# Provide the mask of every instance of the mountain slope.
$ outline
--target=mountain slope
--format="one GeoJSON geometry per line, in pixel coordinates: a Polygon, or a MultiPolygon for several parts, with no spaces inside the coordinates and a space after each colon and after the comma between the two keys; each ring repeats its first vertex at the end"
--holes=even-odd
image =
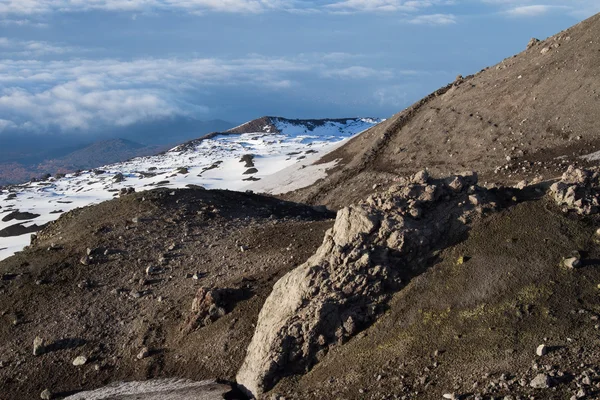
{"type": "MultiPolygon", "coordinates": [[[[293,194],[339,206],[365,196],[334,215],[322,209],[249,193],[203,189],[177,190],[173,188],[188,182],[188,167],[174,171],[173,161],[190,161],[202,148],[217,157],[234,153],[224,172],[235,171],[235,181],[250,162],[249,146],[267,158],[304,145],[305,136],[261,132],[219,135],[172,149],[164,155],[134,164],[145,170],[132,176],[108,170],[80,181],[71,175],[50,188],[46,194],[58,193],[71,185],[74,191],[61,193],[88,205],[92,196],[126,187],[128,180],[138,183],[155,165],[163,177],[147,176],[157,189],[142,193],[123,192],[119,198],[66,213],[38,233],[31,245],[0,264],[0,386],[11,399],[31,399],[47,388],[60,397],[120,380],[164,378],[237,379],[238,387],[266,399],[519,399],[592,399],[600,397],[599,285],[600,275],[600,167],[589,170],[562,167],[566,140],[532,129],[531,152],[516,156],[541,155],[536,146],[551,152],[541,154],[550,174],[564,172],[560,179],[513,187],[485,187],[475,172],[433,178],[425,171],[402,177],[401,173],[427,161],[438,176],[447,168],[481,167],[485,175],[513,184],[514,172],[493,173],[494,154],[467,139],[453,156],[432,157],[455,142],[432,143],[437,135],[408,136],[404,128],[431,130],[440,100],[460,95],[464,82],[443,89],[395,117],[353,139],[321,160],[328,163],[343,158],[343,165],[322,183],[293,194]],[[428,145],[423,153],[406,148],[412,160],[403,160],[392,147],[415,139],[428,145]]],[[[23,230],[36,220],[32,211],[16,212],[15,208],[45,191],[44,185],[30,185],[5,192],[6,220],[24,221],[23,230]]],[[[510,102],[510,94],[488,91],[487,103],[510,102]]],[[[598,124],[572,111],[571,121],[587,121],[596,133],[598,124]]],[[[506,137],[499,134],[494,141],[513,151],[506,137]]],[[[578,81],[571,79],[569,91],[581,95],[578,81]]],[[[582,109],[592,112],[596,106],[580,98],[582,109]]],[[[480,130],[469,127],[470,135],[489,140],[480,130]]],[[[582,58],[593,58],[584,42],[582,58]]],[[[457,125],[450,138],[457,139],[462,128],[457,125]]],[[[588,30],[598,24],[598,18],[586,22],[588,30]]],[[[584,163],[569,153],[566,160],[584,163]]],[[[578,152],[594,151],[580,144],[578,152]]],[[[300,164],[293,154],[290,164],[300,164]]],[[[485,105],[471,104],[485,112],[485,105]]]]}
{"type": "MultiPolygon", "coordinates": [[[[295,165],[302,166],[352,136],[376,124],[379,120],[372,119],[322,120],[318,123],[269,117],[278,132],[215,133],[190,141],[154,156],[141,157],[91,170],[87,170],[60,178],[12,186],[0,192],[0,261],[29,244],[29,234],[45,224],[56,219],[64,212],[111,199],[126,191],[150,190],[158,187],[177,188],[200,186],[207,188],[238,190],[254,190],[252,185],[276,172],[295,165]],[[37,216],[23,220],[5,219],[5,214],[13,212],[28,212],[37,216]]],[[[125,147],[134,151],[145,151],[142,146],[128,141],[110,141],[95,145],[76,153],[70,160],[84,163],[87,158],[92,164],[96,153],[109,152],[101,157],[111,157],[110,149],[125,147]]],[[[294,188],[307,186],[326,174],[324,169],[312,170],[308,179],[296,182],[294,188]]],[[[258,123],[249,123],[252,128],[258,123]]]]}
{"type": "Polygon", "coordinates": [[[341,159],[342,163],[328,178],[312,187],[290,196],[291,199],[325,204],[337,207],[351,203],[371,192],[373,184],[391,182],[399,175],[404,175],[426,168],[435,175],[445,175],[471,169],[478,171],[485,182],[515,183],[524,178],[531,179],[540,174],[548,178],[556,175],[556,171],[569,163],[588,164],[576,156],[588,154],[600,149],[600,132],[597,128],[597,117],[600,113],[600,29],[600,14],[534,45],[525,51],[477,74],[457,80],[361,135],[325,157],[322,162],[341,159]]]}

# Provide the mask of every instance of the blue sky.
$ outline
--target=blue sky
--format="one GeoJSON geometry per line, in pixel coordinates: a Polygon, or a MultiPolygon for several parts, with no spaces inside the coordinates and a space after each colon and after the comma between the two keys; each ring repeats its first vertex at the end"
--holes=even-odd
{"type": "Polygon", "coordinates": [[[278,115],[294,118],[365,116],[388,117],[461,74],[468,75],[524,49],[530,37],[544,38],[600,11],[599,0],[187,0],[0,0],[0,133],[74,132],[82,134],[182,115],[203,120],[218,118],[240,123],[263,115],[278,115]]]}

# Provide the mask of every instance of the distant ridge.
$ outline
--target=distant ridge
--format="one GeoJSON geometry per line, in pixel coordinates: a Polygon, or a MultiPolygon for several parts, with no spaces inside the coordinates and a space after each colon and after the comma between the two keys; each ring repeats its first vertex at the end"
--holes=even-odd
{"type": "Polygon", "coordinates": [[[346,124],[353,121],[372,120],[376,120],[376,118],[359,118],[355,117],[345,118],[306,119],[291,119],[273,116],[264,116],[251,121],[250,121],[226,131],[230,133],[245,133],[256,132],[279,133],[280,131],[279,127],[282,123],[297,126],[304,126],[308,131],[312,131],[315,127],[322,126],[328,123],[333,123],[346,124]]]}
{"type": "Polygon", "coordinates": [[[361,118],[361,117],[321,119],[290,119],[281,117],[269,116],[263,116],[222,132],[215,131],[184,143],[175,147],[174,149],[182,150],[192,148],[202,141],[213,138],[220,135],[230,135],[261,132],[273,134],[277,134],[292,127],[303,130],[307,133],[313,132],[318,127],[323,127],[328,124],[332,126],[344,126],[359,125],[365,123],[372,125],[379,123],[383,119],[369,117],[361,118]]]}

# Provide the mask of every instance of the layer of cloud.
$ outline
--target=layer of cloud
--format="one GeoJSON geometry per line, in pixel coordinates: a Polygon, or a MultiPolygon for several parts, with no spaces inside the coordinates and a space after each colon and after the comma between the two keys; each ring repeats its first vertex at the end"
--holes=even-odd
{"type": "Polygon", "coordinates": [[[81,12],[97,10],[112,11],[124,11],[137,12],[163,10],[181,10],[200,14],[207,11],[242,13],[258,13],[270,10],[285,10],[295,12],[329,12],[342,13],[365,12],[415,12],[421,9],[439,5],[452,5],[457,3],[453,0],[327,0],[323,1],[315,0],[88,0],[84,1],[78,0],[0,0],[0,15],[8,15],[12,14],[23,15],[45,14],[53,12],[81,12]]]}
{"type": "Polygon", "coordinates": [[[275,10],[281,10],[298,13],[307,13],[322,12],[343,14],[360,13],[402,13],[406,16],[420,13],[427,9],[435,10],[427,15],[422,15],[414,18],[415,23],[444,24],[455,23],[455,18],[445,12],[439,12],[444,8],[454,6],[458,7],[463,6],[463,10],[468,10],[470,3],[481,3],[497,7],[499,11],[511,16],[540,16],[552,10],[561,8],[570,14],[576,16],[588,16],[600,10],[600,2],[596,0],[545,0],[543,4],[536,0],[324,0],[84,0],[0,0],[0,25],[26,25],[44,27],[44,21],[35,21],[36,17],[52,13],[100,11],[142,13],[146,12],[179,11],[201,15],[207,12],[238,13],[254,14],[275,10]],[[34,20],[28,19],[33,16],[34,20]]]}
{"type": "Polygon", "coordinates": [[[26,58],[37,57],[45,55],[62,55],[70,53],[81,53],[85,51],[76,47],[51,43],[42,41],[23,41],[0,37],[0,50],[3,58],[26,58]]]}
{"type": "MultiPolygon", "coordinates": [[[[339,54],[330,56],[314,54],[287,58],[265,57],[257,55],[231,60],[211,58],[197,59],[145,59],[129,61],[111,60],[88,60],[76,59],[65,61],[15,60],[0,60],[0,101],[0,115],[4,116],[3,129],[17,126],[25,129],[42,131],[51,128],[88,130],[108,125],[124,126],[140,121],[156,119],[174,115],[200,114],[209,112],[209,107],[198,103],[198,94],[230,87],[236,90],[250,89],[254,91],[275,92],[288,89],[307,76],[311,79],[386,80],[394,78],[393,72],[360,65],[340,66],[339,54]]],[[[0,44],[5,43],[10,41],[3,39],[0,44]]]]}
{"type": "Polygon", "coordinates": [[[559,12],[567,14],[577,18],[586,18],[596,13],[600,12],[600,1],[596,0],[542,0],[543,4],[538,0],[480,0],[482,3],[497,7],[501,13],[510,17],[538,17],[543,16],[552,12],[559,12]]]}
{"type": "Polygon", "coordinates": [[[446,25],[455,24],[457,21],[456,17],[452,14],[432,14],[428,15],[420,15],[415,17],[408,20],[408,22],[412,24],[425,25],[446,25]]]}
{"type": "Polygon", "coordinates": [[[539,5],[530,5],[528,6],[520,6],[509,9],[507,13],[512,16],[523,17],[530,17],[543,15],[555,10],[563,9],[569,9],[565,6],[539,5]]]}

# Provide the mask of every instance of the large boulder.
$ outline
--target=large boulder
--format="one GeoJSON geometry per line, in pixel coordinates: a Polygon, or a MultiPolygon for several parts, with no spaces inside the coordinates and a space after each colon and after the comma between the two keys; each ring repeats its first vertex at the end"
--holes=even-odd
{"type": "Polygon", "coordinates": [[[444,180],[431,180],[427,173],[421,172],[394,185],[386,192],[371,196],[367,200],[339,211],[333,228],[327,232],[321,246],[308,261],[287,274],[275,284],[260,313],[254,336],[248,348],[245,360],[237,375],[238,385],[251,396],[258,396],[268,390],[283,376],[307,371],[334,346],[343,343],[373,322],[382,311],[390,295],[396,291],[409,279],[422,271],[433,251],[445,245],[453,243],[466,232],[468,219],[494,205],[490,192],[476,186],[477,177],[473,173],[444,180]],[[477,204],[467,201],[473,194],[482,200],[477,204]]]}
{"type": "Polygon", "coordinates": [[[562,207],[564,211],[573,211],[582,215],[586,215],[597,214],[600,210],[600,189],[599,174],[590,170],[580,169],[573,166],[569,166],[566,172],[562,175],[561,179],[553,184],[550,188],[549,194],[558,205],[562,207]]]}

